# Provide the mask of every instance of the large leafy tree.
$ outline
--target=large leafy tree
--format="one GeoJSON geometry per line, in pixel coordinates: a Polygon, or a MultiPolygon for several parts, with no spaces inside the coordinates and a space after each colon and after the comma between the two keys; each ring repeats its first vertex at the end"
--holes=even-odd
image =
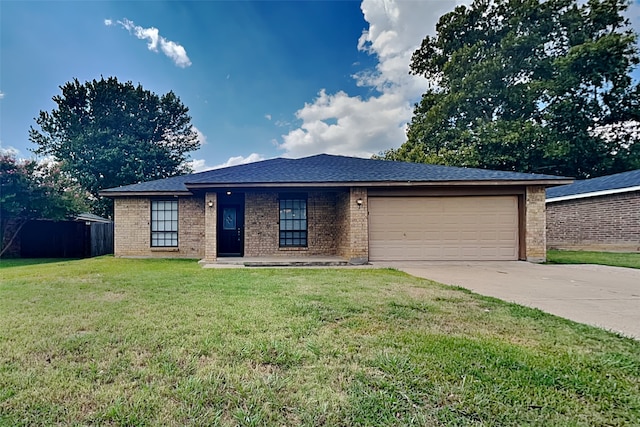
{"type": "Polygon", "coordinates": [[[62,171],[69,174],[92,195],[93,212],[105,216],[111,215],[112,209],[111,200],[99,198],[99,193],[102,189],[179,175],[190,172],[187,154],[200,146],[186,107],[173,92],[159,96],[129,82],[121,83],[114,77],[81,83],[76,79],[60,87],[62,94],[52,97],[57,107],[50,112],[41,111],[36,119],[40,129],[30,128],[30,140],[38,145],[35,154],[52,156],[60,163],[62,171]]]}
{"type": "Polygon", "coordinates": [[[640,147],[638,131],[640,116],[640,90],[629,74],[639,62],[636,36],[621,13],[627,8],[626,0],[589,0],[583,3],[570,0],[476,0],[469,7],[461,6],[440,18],[436,37],[427,36],[412,57],[411,72],[429,79],[430,86],[415,109],[407,134],[407,141],[400,148],[382,153],[387,159],[532,172],[552,173],[584,178],[622,171],[640,167],[640,147]]]}
{"type": "Polygon", "coordinates": [[[10,153],[0,152],[0,256],[4,255],[10,248],[16,237],[26,222],[33,219],[43,219],[62,220],[86,210],[86,195],[74,180],[70,179],[60,171],[59,165],[54,163],[38,163],[32,160],[18,160],[10,153]]]}

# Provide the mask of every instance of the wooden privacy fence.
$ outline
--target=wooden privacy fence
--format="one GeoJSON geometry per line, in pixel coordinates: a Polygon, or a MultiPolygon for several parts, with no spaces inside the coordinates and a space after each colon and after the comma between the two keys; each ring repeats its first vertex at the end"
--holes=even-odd
{"type": "Polygon", "coordinates": [[[90,247],[89,256],[92,257],[108,254],[114,254],[114,222],[108,223],[92,223],[90,226],[90,247]]]}
{"type": "Polygon", "coordinates": [[[114,224],[112,222],[58,221],[35,220],[27,222],[20,233],[20,257],[25,258],[88,258],[113,253],[114,224]]]}

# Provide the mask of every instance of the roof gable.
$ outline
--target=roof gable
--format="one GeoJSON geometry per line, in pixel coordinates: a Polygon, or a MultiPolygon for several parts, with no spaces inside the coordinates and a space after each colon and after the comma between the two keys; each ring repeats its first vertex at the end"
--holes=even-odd
{"type": "Polygon", "coordinates": [[[330,184],[343,185],[353,183],[401,183],[405,184],[418,183],[482,181],[489,182],[499,181],[504,182],[522,181],[567,182],[567,178],[555,176],[446,166],[359,158],[324,154],[297,159],[278,158],[159,180],[105,190],[101,193],[107,195],[114,193],[164,192],[189,192],[189,188],[200,188],[222,186],[238,186],[304,184],[330,184]]]}
{"type": "Polygon", "coordinates": [[[547,201],[561,201],[553,199],[559,199],[564,200],[572,198],[576,198],[593,197],[610,193],[629,191],[633,191],[640,188],[640,169],[591,179],[576,181],[575,183],[551,188],[547,190],[547,201]]]}

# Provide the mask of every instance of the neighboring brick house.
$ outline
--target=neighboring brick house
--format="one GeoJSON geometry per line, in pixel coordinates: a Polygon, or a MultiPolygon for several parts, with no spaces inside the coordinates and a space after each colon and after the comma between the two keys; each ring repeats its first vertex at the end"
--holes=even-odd
{"type": "Polygon", "coordinates": [[[562,177],[344,157],[325,154],[298,159],[275,159],[105,190],[101,194],[115,199],[115,256],[175,257],[200,258],[210,262],[224,256],[245,257],[276,257],[337,256],[354,263],[381,260],[517,260],[544,261],[546,253],[544,199],[546,186],[564,184],[572,181],[562,177]]]}
{"type": "Polygon", "coordinates": [[[560,249],[640,252],[640,169],[608,176],[579,181],[547,190],[546,208],[547,212],[547,244],[549,248],[560,249]]]}

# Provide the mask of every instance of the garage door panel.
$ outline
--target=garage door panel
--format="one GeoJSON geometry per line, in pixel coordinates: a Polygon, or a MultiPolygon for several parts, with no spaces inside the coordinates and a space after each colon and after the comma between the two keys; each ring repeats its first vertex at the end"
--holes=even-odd
{"type": "Polygon", "coordinates": [[[404,259],[402,258],[405,252],[405,250],[404,245],[399,245],[397,246],[391,246],[387,247],[386,251],[386,255],[392,259],[404,259]]]}
{"type": "Polygon", "coordinates": [[[516,260],[518,256],[518,212],[516,196],[490,196],[486,197],[403,197],[396,198],[374,197],[369,198],[369,230],[370,260],[516,260]]]}
{"type": "Polygon", "coordinates": [[[441,239],[441,232],[437,231],[425,231],[421,233],[423,240],[437,240],[441,239]]]}
{"type": "Polygon", "coordinates": [[[460,237],[462,240],[469,241],[479,241],[484,238],[488,238],[489,237],[486,232],[479,232],[467,230],[468,231],[461,231],[460,233],[460,237]],[[480,234],[480,236],[477,235],[480,234]]]}

